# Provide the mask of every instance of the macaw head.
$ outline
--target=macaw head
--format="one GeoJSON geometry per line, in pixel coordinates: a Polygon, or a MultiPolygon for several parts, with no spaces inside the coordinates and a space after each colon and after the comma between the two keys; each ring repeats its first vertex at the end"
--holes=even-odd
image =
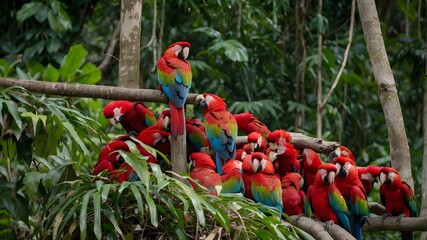
{"type": "Polygon", "coordinates": [[[240,172],[242,172],[242,161],[236,160],[230,160],[226,162],[223,167],[223,175],[231,172],[236,169],[240,172]]]}
{"type": "Polygon", "coordinates": [[[190,164],[190,171],[191,171],[195,168],[206,168],[214,170],[216,169],[215,164],[212,159],[211,156],[205,153],[199,152],[194,152],[189,156],[190,164]]]}
{"type": "Polygon", "coordinates": [[[112,124],[114,124],[120,122],[123,117],[128,111],[132,109],[133,103],[133,102],[126,100],[117,100],[119,101],[115,101],[111,102],[104,107],[103,113],[105,117],[105,118],[109,119],[112,124]]]}
{"type": "Polygon", "coordinates": [[[157,120],[157,126],[165,131],[170,132],[171,126],[170,113],[170,109],[164,109],[160,115],[159,116],[157,120]]]}
{"type": "Polygon", "coordinates": [[[347,157],[342,157],[344,156],[340,157],[335,157],[333,160],[337,168],[337,176],[345,178],[347,177],[352,173],[353,173],[355,169],[357,173],[355,162],[351,159],[347,157]]]}
{"type": "Polygon", "coordinates": [[[402,181],[400,175],[396,169],[389,167],[382,167],[380,173],[380,181],[382,185],[385,185],[391,188],[400,188],[401,184],[402,186],[402,181]]]}
{"type": "Polygon", "coordinates": [[[253,132],[248,135],[248,142],[250,145],[251,152],[262,151],[264,151],[266,146],[266,144],[265,140],[260,133],[256,132],[253,132]]]}
{"type": "Polygon", "coordinates": [[[197,96],[195,100],[195,104],[202,107],[205,111],[205,113],[211,111],[225,111],[227,106],[223,99],[216,95],[208,93],[204,93],[197,96]]]}
{"type": "Polygon", "coordinates": [[[268,135],[267,139],[270,149],[274,151],[277,149],[279,143],[284,142],[290,143],[292,142],[292,138],[290,134],[285,130],[281,129],[276,129],[278,130],[275,130],[268,135]]]}
{"type": "Polygon", "coordinates": [[[236,151],[236,155],[235,159],[243,162],[243,159],[247,156],[247,152],[243,149],[237,149],[236,151]]]}
{"type": "Polygon", "coordinates": [[[252,113],[248,112],[243,112],[245,113],[233,114],[233,115],[235,118],[239,129],[246,129],[247,125],[248,127],[249,122],[255,119],[252,113]]]}
{"type": "Polygon", "coordinates": [[[274,168],[272,163],[268,157],[264,154],[260,152],[255,152],[251,154],[252,160],[252,171],[255,173],[259,172],[267,174],[274,174],[274,168]]]}
{"type": "Polygon", "coordinates": [[[381,167],[373,165],[370,165],[370,166],[358,168],[358,173],[359,177],[361,180],[365,180],[371,183],[376,182],[377,182],[378,178],[380,175],[381,171],[381,167]]]}
{"type": "Polygon", "coordinates": [[[130,150],[128,145],[123,141],[119,138],[114,140],[105,146],[100,152],[98,161],[94,168],[93,174],[97,174],[107,169],[110,173],[110,178],[114,176],[116,176],[112,173],[116,170],[120,169],[120,168],[125,162],[124,158],[122,157],[118,151],[119,150],[126,151],[124,152],[129,152],[130,150]]]}
{"type": "Polygon", "coordinates": [[[281,180],[281,184],[282,188],[285,187],[291,186],[295,188],[296,190],[300,190],[303,186],[304,184],[304,180],[300,174],[296,173],[289,173],[284,176],[283,176],[281,180]]]}
{"type": "Polygon", "coordinates": [[[136,138],[145,144],[154,147],[159,144],[164,143],[165,143],[170,140],[170,133],[162,130],[158,129],[156,125],[155,125],[142,130],[136,137],[136,138]]]}
{"type": "Polygon", "coordinates": [[[322,163],[322,162],[318,154],[314,150],[307,148],[306,148],[302,151],[302,155],[303,161],[302,160],[303,165],[305,168],[312,167],[317,169],[322,163]]]}
{"type": "Polygon", "coordinates": [[[344,146],[341,145],[338,147],[333,151],[329,154],[328,158],[329,160],[333,160],[336,157],[347,157],[355,161],[354,155],[353,154],[350,149],[344,146]]]}
{"type": "Polygon", "coordinates": [[[316,175],[315,182],[317,184],[322,185],[324,184],[331,185],[334,183],[337,170],[337,167],[333,164],[329,163],[325,163],[320,166],[316,175]]]}
{"type": "Polygon", "coordinates": [[[167,60],[168,58],[169,57],[175,57],[183,61],[184,61],[188,58],[191,45],[190,43],[183,41],[179,41],[181,42],[176,42],[170,45],[169,45],[164,54],[164,56],[167,60]]]}

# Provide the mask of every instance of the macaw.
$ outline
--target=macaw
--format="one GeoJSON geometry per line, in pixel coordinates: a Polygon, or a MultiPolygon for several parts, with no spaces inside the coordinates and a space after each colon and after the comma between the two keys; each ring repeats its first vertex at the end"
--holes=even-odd
{"type": "Polygon", "coordinates": [[[243,161],[243,160],[246,156],[247,155],[248,155],[246,151],[243,149],[236,149],[236,153],[235,160],[243,161]]]}
{"type": "Polygon", "coordinates": [[[261,133],[256,132],[252,132],[247,136],[250,147],[251,152],[260,152],[264,153],[266,149],[267,142],[265,141],[267,140],[262,137],[261,133]]]}
{"type": "Polygon", "coordinates": [[[250,154],[245,154],[245,155],[242,161],[242,177],[244,184],[245,189],[244,190],[244,195],[246,198],[254,200],[254,199],[251,188],[252,184],[252,176],[254,172],[253,173],[252,162],[252,155],[250,154]]]}
{"type": "Polygon", "coordinates": [[[334,223],[339,225],[351,233],[350,223],[348,209],[344,198],[335,184],[335,177],[337,169],[335,165],[330,163],[325,163],[320,166],[316,175],[314,184],[309,187],[307,197],[309,203],[316,219],[323,222],[329,221],[333,221],[334,223]]]}
{"type": "Polygon", "coordinates": [[[204,121],[205,131],[211,146],[216,151],[216,159],[215,161],[218,174],[222,175],[222,162],[225,162],[231,159],[235,159],[236,151],[237,125],[236,120],[231,113],[226,110],[226,105],[223,99],[213,94],[205,93],[196,97],[196,105],[199,105],[204,108],[204,121]]]}
{"type": "Polygon", "coordinates": [[[307,213],[310,212],[309,207],[307,200],[306,195],[303,190],[301,190],[304,184],[304,180],[300,174],[296,173],[289,173],[282,177],[281,181],[282,195],[283,211],[288,215],[299,215],[303,214],[307,216],[311,214],[307,213]]]}
{"type": "Polygon", "coordinates": [[[367,194],[368,196],[371,191],[375,182],[377,182],[378,179],[380,175],[381,167],[373,165],[369,165],[371,166],[357,168],[358,172],[358,176],[361,181],[367,194]]]}
{"type": "Polygon", "coordinates": [[[351,226],[352,226],[352,235],[357,239],[362,239],[362,227],[367,218],[370,216],[368,202],[366,193],[362,183],[358,177],[358,173],[356,165],[353,165],[354,161],[348,157],[334,157],[334,164],[336,164],[337,169],[336,184],[341,193],[346,201],[349,210],[351,226]]]}
{"type": "Polygon", "coordinates": [[[185,124],[184,105],[192,83],[192,73],[190,64],[186,61],[191,47],[190,43],[186,42],[177,42],[172,44],[167,48],[162,57],[158,60],[157,67],[158,79],[161,89],[166,95],[169,100],[170,113],[171,119],[171,135],[175,138],[180,134],[184,134],[185,130],[185,124]]]}
{"type": "Polygon", "coordinates": [[[267,139],[269,146],[269,147],[272,151],[276,151],[277,148],[279,143],[282,142],[292,143],[292,137],[286,130],[282,129],[278,129],[276,130],[275,130],[269,134],[267,139]]]}
{"type": "Polygon", "coordinates": [[[199,120],[195,119],[188,119],[187,117],[186,122],[186,127],[187,135],[186,133],[187,143],[187,154],[189,155],[194,152],[202,152],[210,154],[210,146],[209,141],[206,135],[205,130],[204,123],[199,120]]]}
{"type": "Polygon", "coordinates": [[[252,194],[255,201],[263,204],[269,206],[277,208],[280,216],[282,215],[283,211],[282,191],[280,177],[275,174],[272,162],[271,162],[266,155],[260,152],[255,152],[251,154],[252,167],[253,171],[251,187],[252,194]]]}
{"type": "Polygon", "coordinates": [[[158,129],[162,129],[163,131],[170,132],[171,123],[170,118],[170,109],[164,109],[159,116],[157,120],[157,127],[158,129]]]}
{"type": "MultiPolygon", "coordinates": [[[[381,184],[380,191],[380,198],[382,203],[385,207],[386,213],[395,216],[399,216],[399,221],[403,216],[410,217],[418,217],[418,212],[415,197],[413,191],[409,185],[404,181],[402,181],[401,177],[397,170],[389,167],[382,167],[380,173],[380,180],[381,184]]],[[[402,239],[414,239],[412,232],[402,232],[402,239]]]]}
{"type": "MultiPolygon", "coordinates": [[[[160,129],[155,125],[141,131],[136,137],[136,139],[137,139],[143,143],[156,149],[160,152],[167,156],[169,155],[170,157],[170,140],[169,142],[170,133],[164,131],[160,129]]],[[[157,159],[157,161],[161,160],[162,159],[157,159]]]]}
{"type": "Polygon", "coordinates": [[[125,161],[123,157],[119,154],[118,149],[126,152],[130,152],[129,146],[127,145],[125,141],[128,140],[128,136],[122,136],[112,141],[102,148],[97,162],[93,170],[93,175],[96,175],[105,170],[109,171],[109,178],[111,179],[115,178],[117,182],[137,180],[137,175],[132,168],[125,161]]]}
{"type": "MultiPolygon", "coordinates": [[[[207,153],[196,152],[191,154],[189,158],[190,160],[190,172],[189,176],[194,179],[197,180],[200,184],[208,189],[210,194],[218,196],[220,194],[222,186],[221,185],[221,176],[215,172],[215,165],[212,159],[207,153]]],[[[190,184],[195,188],[197,188],[195,183],[190,179],[190,184]]]]}
{"type": "Polygon", "coordinates": [[[276,150],[277,151],[266,151],[269,152],[269,157],[273,163],[274,168],[276,173],[281,177],[285,176],[287,173],[294,172],[300,173],[301,168],[300,163],[298,159],[298,152],[293,146],[293,145],[287,142],[281,141],[283,142],[279,142],[278,146],[276,150]]]}
{"type": "Polygon", "coordinates": [[[244,190],[245,190],[244,184],[242,176],[242,161],[236,160],[229,160],[223,167],[223,173],[221,176],[222,188],[221,193],[240,193],[244,194],[244,190]]]}
{"type": "Polygon", "coordinates": [[[261,133],[264,139],[267,139],[268,135],[271,133],[267,126],[255,117],[254,117],[252,113],[248,112],[243,112],[245,113],[233,114],[233,115],[236,119],[238,127],[238,131],[239,130],[243,131],[246,135],[248,135],[252,132],[256,132],[261,133]]]}
{"type": "Polygon", "coordinates": [[[141,131],[146,128],[155,124],[156,124],[156,119],[153,113],[150,108],[149,108],[141,102],[134,102],[126,100],[118,100],[111,102],[104,107],[103,113],[106,118],[109,119],[112,124],[119,122],[125,130],[129,135],[137,135],[141,131]]]}
{"type": "Polygon", "coordinates": [[[352,164],[355,165],[356,165],[356,161],[354,156],[351,150],[348,148],[342,145],[341,145],[338,147],[333,151],[329,154],[328,159],[332,162],[335,157],[345,157],[349,158],[353,161],[352,164]]]}
{"type": "Polygon", "coordinates": [[[313,185],[315,180],[315,179],[318,169],[323,163],[319,156],[316,152],[311,149],[307,148],[305,148],[302,152],[302,173],[304,180],[304,190],[307,191],[309,186],[313,185]]]}

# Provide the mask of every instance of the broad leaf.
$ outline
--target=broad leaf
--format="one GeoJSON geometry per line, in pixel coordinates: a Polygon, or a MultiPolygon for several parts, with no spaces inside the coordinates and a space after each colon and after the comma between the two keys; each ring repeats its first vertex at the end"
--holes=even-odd
{"type": "Polygon", "coordinates": [[[76,75],[77,71],[83,64],[86,58],[87,54],[87,52],[83,46],[83,45],[79,44],[77,45],[73,45],[70,49],[68,53],[64,58],[62,62],[59,70],[61,78],[64,80],[70,80],[76,75]]]}

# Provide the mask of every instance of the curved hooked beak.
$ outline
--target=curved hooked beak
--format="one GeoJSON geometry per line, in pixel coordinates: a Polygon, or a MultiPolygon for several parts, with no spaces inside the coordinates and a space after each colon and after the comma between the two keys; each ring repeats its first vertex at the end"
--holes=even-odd
{"type": "Polygon", "coordinates": [[[250,145],[251,151],[254,152],[255,152],[255,151],[258,147],[259,146],[258,143],[251,142],[250,145]]]}
{"type": "Polygon", "coordinates": [[[332,171],[328,173],[327,178],[329,185],[332,185],[334,183],[336,174],[336,173],[332,171]]]}
{"type": "Polygon", "coordinates": [[[109,121],[111,125],[115,125],[118,121],[114,118],[109,118],[108,121],[109,121]]]}
{"type": "Polygon", "coordinates": [[[207,103],[203,95],[198,95],[195,100],[195,104],[196,106],[200,106],[204,108],[208,107],[207,106],[207,103]]]}
{"type": "Polygon", "coordinates": [[[258,159],[254,159],[252,164],[253,172],[255,173],[262,170],[262,165],[261,165],[259,160],[258,159]]]}

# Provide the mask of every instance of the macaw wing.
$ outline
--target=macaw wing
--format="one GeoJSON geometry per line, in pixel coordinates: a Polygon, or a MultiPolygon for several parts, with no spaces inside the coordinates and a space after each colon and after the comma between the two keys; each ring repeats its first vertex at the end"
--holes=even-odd
{"type": "Polygon", "coordinates": [[[237,125],[234,118],[231,118],[225,114],[229,112],[210,112],[205,115],[205,128],[206,134],[212,147],[219,153],[223,152],[228,154],[231,153],[231,156],[226,157],[221,156],[221,158],[229,160],[229,158],[234,159],[235,155],[235,141],[237,137],[237,125]]]}
{"type": "Polygon", "coordinates": [[[349,218],[349,214],[347,206],[345,200],[335,185],[330,186],[328,189],[329,202],[333,212],[336,214],[340,222],[344,227],[347,231],[351,232],[350,222],[349,218]]]}
{"type": "Polygon", "coordinates": [[[135,103],[135,110],[140,119],[144,119],[146,126],[151,126],[157,123],[157,120],[154,115],[150,108],[149,108],[144,104],[140,102],[139,101],[136,105],[135,103]]]}
{"type": "Polygon", "coordinates": [[[306,217],[311,218],[313,214],[312,211],[311,207],[308,201],[308,197],[306,195],[303,190],[299,190],[298,193],[298,194],[302,200],[301,203],[302,206],[300,207],[303,209],[303,213],[306,217]]]}
{"type": "Polygon", "coordinates": [[[359,186],[353,186],[350,191],[350,197],[351,211],[352,215],[359,216],[369,216],[369,208],[367,200],[365,191],[359,186]]]}
{"type": "Polygon", "coordinates": [[[283,211],[282,192],[281,186],[280,179],[274,175],[272,176],[266,176],[263,174],[258,173],[253,175],[252,185],[251,188],[253,196],[255,200],[266,205],[271,206],[278,208],[280,215],[283,211]]]}
{"type": "Polygon", "coordinates": [[[414,194],[410,186],[405,182],[403,182],[402,185],[402,191],[400,191],[404,193],[406,201],[406,205],[409,207],[410,211],[410,217],[416,217],[418,216],[418,212],[415,198],[414,194]]]}

